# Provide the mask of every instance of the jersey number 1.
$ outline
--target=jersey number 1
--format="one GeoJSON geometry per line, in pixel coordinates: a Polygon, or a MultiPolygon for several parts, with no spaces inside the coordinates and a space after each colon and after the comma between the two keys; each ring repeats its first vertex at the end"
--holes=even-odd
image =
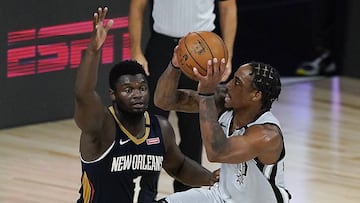
{"type": "Polygon", "coordinates": [[[138,202],[138,199],[141,188],[140,183],[142,176],[140,176],[134,179],[133,180],[133,181],[135,185],[134,189],[134,193],[133,202],[136,203],[138,202]]]}

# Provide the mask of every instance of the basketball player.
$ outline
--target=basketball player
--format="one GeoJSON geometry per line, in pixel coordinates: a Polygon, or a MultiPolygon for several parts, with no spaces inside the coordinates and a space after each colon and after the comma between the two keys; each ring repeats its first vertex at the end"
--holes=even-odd
{"type": "Polygon", "coordinates": [[[155,104],[164,109],[191,112],[199,112],[201,133],[209,162],[221,163],[219,183],[207,189],[201,188],[194,188],[183,192],[175,193],[160,201],[171,203],[221,203],[225,202],[234,203],[264,202],[269,203],[289,202],[290,196],[285,187],[284,180],[284,163],[285,151],[283,137],[279,122],[270,111],[273,102],[278,99],[281,89],[280,77],[277,70],[269,65],[257,62],[246,63],[237,69],[233,77],[226,85],[227,92],[224,98],[224,108],[228,109],[219,116],[215,100],[217,87],[225,70],[225,60],[212,59],[208,63],[208,71],[206,76],[201,76],[195,68],[194,72],[199,82],[197,91],[186,89],[177,89],[181,70],[177,69],[178,63],[175,53],[172,61],[159,79],[155,94],[155,104]]]}
{"type": "Polygon", "coordinates": [[[124,61],[117,64],[111,69],[109,78],[110,88],[110,96],[113,103],[108,108],[104,108],[101,99],[95,91],[101,48],[114,21],[110,20],[104,26],[104,22],[108,9],[99,8],[94,15],[93,26],[93,31],[90,42],[79,67],[75,83],[75,122],[81,130],[80,147],[82,170],[80,197],[77,202],[87,202],[110,203],[114,202],[131,203],[135,201],[141,203],[151,203],[156,199],[158,179],[161,168],[165,169],[168,174],[182,182],[193,186],[212,185],[217,179],[218,173],[212,173],[197,163],[183,155],[176,144],[174,132],[167,119],[149,114],[146,110],[148,105],[149,93],[146,75],[141,65],[134,61],[124,61]]]}
{"type": "MultiPolygon", "coordinates": [[[[149,112],[167,117],[169,112],[156,107],[153,103],[153,95],[157,81],[171,59],[173,50],[180,38],[190,32],[199,31],[215,31],[215,19],[219,21],[219,28],[221,35],[227,46],[230,59],[232,58],[233,48],[237,24],[237,11],[236,0],[131,0],[130,5],[129,21],[130,49],[132,58],[142,64],[148,76],[150,95],[149,112]],[[145,36],[143,33],[144,15],[147,5],[151,5],[151,30],[150,37],[146,44],[145,53],[143,53],[141,43],[145,36]],[[215,17],[215,8],[218,5],[218,19],[215,17]]],[[[186,155],[201,164],[202,150],[203,148],[200,135],[199,120],[198,114],[192,114],[181,112],[176,112],[179,129],[180,139],[179,148],[186,155]]],[[[196,83],[184,76],[182,76],[178,85],[183,88],[196,89],[196,83]]],[[[191,188],[174,180],[174,191],[181,191],[191,188]]],[[[231,71],[231,61],[229,59],[227,74],[226,79],[231,71]]]]}

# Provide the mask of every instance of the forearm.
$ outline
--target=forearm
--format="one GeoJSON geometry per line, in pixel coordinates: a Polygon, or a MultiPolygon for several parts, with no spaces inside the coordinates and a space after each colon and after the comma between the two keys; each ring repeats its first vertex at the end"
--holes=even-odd
{"type": "Polygon", "coordinates": [[[213,184],[212,177],[212,172],[201,166],[201,165],[194,161],[186,157],[185,158],[184,163],[180,171],[175,177],[177,180],[187,185],[197,187],[204,186],[208,186],[213,184]]]}
{"type": "Polygon", "coordinates": [[[202,139],[207,155],[209,161],[214,162],[218,161],[219,156],[227,146],[228,144],[227,140],[221,127],[218,122],[218,115],[216,106],[214,96],[200,96],[199,105],[200,126],[202,139]]]}
{"type": "Polygon", "coordinates": [[[171,63],[169,63],[167,68],[166,69],[162,74],[158,80],[156,88],[154,95],[154,102],[156,106],[165,110],[173,110],[172,107],[176,102],[176,95],[179,79],[181,75],[181,70],[172,67],[171,63]]]}
{"type": "Polygon", "coordinates": [[[75,92],[76,96],[89,93],[95,91],[97,80],[98,71],[98,67],[100,59],[100,50],[92,50],[91,48],[87,48],[84,55],[77,72],[75,83],[75,92]]]}
{"type": "Polygon", "coordinates": [[[99,129],[102,122],[100,122],[103,118],[103,109],[100,98],[97,94],[95,88],[96,88],[98,67],[99,62],[100,58],[100,51],[93,51],[88,48],[85,52],[76,76],[75,85],[74,92],[75,90],[75,107],[74,118],[78,126],[84,131],[91,131],[95,129],[99,129]]]}
{"type": "Polygon", "coordinates": [[[144,11],[147,4],[147,0],[132,0],[130,4],[129,15],[129,24],[130,44],[130,48],[131,54],[132,56],[136,56],[137,54],[142,53],[141,43],[142,35],[144,13],[144,11]]]}
{"type": "Polygon", "coordinates": [[[229,59],[230,61],[233,55],[233,49],[237,28],[237,23],[238,25],[237,18],[237,8],[236,1],[234,0],[228,0],[228,2],[226,1],[220,3],[219,11],[220,15],[220,28],[222,35],[222,37],[228,49],[229,59]]]}

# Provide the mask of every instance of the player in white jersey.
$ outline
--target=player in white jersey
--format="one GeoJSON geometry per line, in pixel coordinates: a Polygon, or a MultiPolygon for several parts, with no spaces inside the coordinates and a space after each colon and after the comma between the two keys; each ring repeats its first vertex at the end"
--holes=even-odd
{"type": "Polygon", "coordinates": [[[196,188],[183,192],[172,194],[161,201],[175,203],[214,203],[225,202],[258,203],[262,202],[271,203],[289,202],[291,196],[286,189],[284,181],[284,164],[285,150],[283,137],[279,122],[270,111],[273,102],[278,99],[281,89],[280,77],[278,71],[269,65],[258,62],[253,62],[240,66],[234,74],[233,78],[226,84],[226,90],[224,95],[219,95],[216,90],[219,86],[223,74],[225,70],[225,59],[209,59],[207,76],[201,76],[195,68],[194,71],[199,82],[197,91],[176,88],[181,71],[175,66],[179,65],[175,53],[172,61],[159,79],[155,93],[155,104],[164,109],[191,112],[199,112],[201,133],[208,160],[212,162],[221,163],[220,178],[219,183],[207,189],[203,188],[196,188]]]}

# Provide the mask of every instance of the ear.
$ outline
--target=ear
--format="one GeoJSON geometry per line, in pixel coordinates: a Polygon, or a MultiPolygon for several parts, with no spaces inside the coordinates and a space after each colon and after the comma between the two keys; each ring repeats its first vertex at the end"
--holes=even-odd
{"type": "Polygon", "coordinates": [[[254,91],[253,95],[252,100],[255,101],[261,100],[262,96],[262,92],[258,90],[257,90],[255,91],[254,91]]]}
{"type": "Polygon", "coordinates": [[[110,88],[109,89],[109,93],[111,101],[115,101],[115,91],[110,88]]]}

